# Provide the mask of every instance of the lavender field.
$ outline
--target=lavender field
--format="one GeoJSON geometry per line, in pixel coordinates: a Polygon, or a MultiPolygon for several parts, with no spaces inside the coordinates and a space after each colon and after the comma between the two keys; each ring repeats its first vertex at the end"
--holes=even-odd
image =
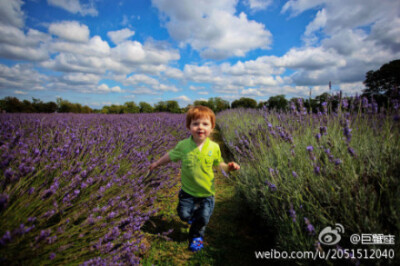
{"type": "Polygon", "coordinates": [[[82,264],[87,265],[120,263],[125,264],[135,264],[148,247],[143,240],[142,225],[157,211],[153,203],[161,192],[176,184],[176,179],[170,179],[178,174],[179,165],[172,163],[172,167],[156,169],[148,179],[144,178],[152,157],[169,151],[179,140],[187,137],[187,131],[184,126],[184,115],[160,114],[115,115],[35,114],[0,114],[0,225],[0,264],[82,264]]]}
{"type": "MultiPolygon", "coordinates": [[[[349,240],[352,234],[378,234],[394,236],[395,241],[390,245],[372,245],[367,248],[390,248],[399,251],[400,212],[400,119],[398,102],[394,101],[391,110],[379,109],[376,103],[359,98],[343,99],[337,109],[333,111],[330,103],[322,103],[323,109],[315,114],[309,114],[300,99],[297,103],[292,102],[291,111],[287,113],[278,113],[261,110],[238,109],[226,111],[219,114],[218,121],[223,139],[234,158],[241,166],[241,170],[237,175],[233,175],[237,187],[247,204],[277,233],[275,246],[282,250],[321,250],[333,247],[322,244],[318,236],[322,229],[340,223],[345,228],[339,244],[333,246],[337,250],[362,248],[366,246],[352,244],[349,240]]],[[[333,243],[336,237],[331,235],[329,238],[333,243]]],[[[360,263],[354,259],[355,264],[360,263]]]]}
{"type": "MultiPolygon", "coordinates": [[[[180,164],[172,163],[156,169],[149,178],[145,178],[150,162],[175,146],[178,141],[188,136],[183,114],[153,114],[110,115],[90,114],[0,114],[0,260],[1,264],[81,264],[85,265],[136,264],[145,256],[150,244],[145,238],[144,225],[151,217],[160,214],[156,202],[173,200],[164,193],[177,184],[180,164]]],[[[318,234],[323,228],[340,223],[345,229],[341,242],[333,248],[357,248],[348,241],[351,234],[372,233],[399,236],[400,214],[400,128],[398,103],[390,110],[378,110],[376,104],[360,99],[342,100],[337,110],[332,110],[330,103],[324,103],[321,112],[314,114],[307,112],[301,101],[292,104],[290,112],[282,113],[252,109],[233,109],[217,114],[218,131],[229,153],[241,166],[241,170],[228,176],[228,180],[233,181],[246,206],[250,206],[267,227],[272,228],[276,236],[265,241],[274,241],[271,245],[280,250],[310,250],[327,248],[319,243],[318,234]]]]}

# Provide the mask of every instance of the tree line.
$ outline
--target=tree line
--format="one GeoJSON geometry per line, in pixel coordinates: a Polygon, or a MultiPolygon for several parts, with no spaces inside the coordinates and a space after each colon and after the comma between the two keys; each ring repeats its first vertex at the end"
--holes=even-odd
{"type": "MultiPolygon", "coordinates": [[[[135,113],[146,113],[161,112],[182,113],[186,112],[189,107],[181,108],[176,100],[162,101],[152,105],[146,102],[140,102],[137,105],[134,101],[127,102],[122,105],[115,105],[105,106],[101,109],[93,109],[86,105],[84,106],[78,103],[73,103],[58,97],[56,102],[42,102],[40,99],[32,98],[32,101],[25,100],[21,101],[15,97],[6,97],[0,100],[0,111],[4,112],[15,113],[19,112],[26,113],[52,113],[56,112],[63,113],[97,113],[112,114],[135,113]]],[[[371,70],[366,73],[366,78],[364,81],[365,88],[361,96],[367,98],[376,102],[379,107],[390,105],[390,100],[400,100],[400,59],[389,62],[381,66],[381,68],[375,71],[371,70]]],[[[194,101],[193,105],[203,105],[209,107],[216,113],[231,108],[261,108],[265,107],[271,110],[284,111],[288,109],[292,101],[297,105],[299,98],[294,98],[287,100],[284,95],[277,95],[269,98],[268,101],[258,102],[254,99],[245,97],[235,100],[231,104],[219,97],[210,98],[207,101],[203,100],[194,101]]],[[[314,98],[302,99],[306,108],[310,111],[316,112],[322,109],[322,103],[329,101],[332,108],[336,109],[343,95],[339,94],[332,96],[328,93],[324,93],[314,98]]]]}

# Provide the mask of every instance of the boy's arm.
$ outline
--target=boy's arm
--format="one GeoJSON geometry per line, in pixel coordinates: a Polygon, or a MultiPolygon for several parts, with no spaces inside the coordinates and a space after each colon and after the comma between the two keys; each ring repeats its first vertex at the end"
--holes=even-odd
{"type": "Polygon", "coordinates": [[[149,170],[151,171],[155,168],[163,164],[170,162],[171,160],[169,156],[169,155],[168,151],[167,153],[163,155],[160,159],[155,162],[151,164],[150,163],[149,170]]]}
{"type": "Polygon", "coordinates": [[[237,163],[233,162],[230,162],[227,164],[223,162],[222,161],[219,165],[221,168],[222,169],[226,172],[234,170],[239,170],[240,168],[240,167],[237,163]]]}

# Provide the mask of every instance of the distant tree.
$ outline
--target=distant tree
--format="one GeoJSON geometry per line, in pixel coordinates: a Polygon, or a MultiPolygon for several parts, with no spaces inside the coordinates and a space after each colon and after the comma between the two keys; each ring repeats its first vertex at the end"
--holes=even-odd
{"type": "Polygon", "coordinates": [[[223,98],[217,97],[213,97],[215,98],[210,98],[208,101],[208,107],[212,109],[215,113],[220,112],[222,111],[230,108],[230,105],[228,101],[221,99],[223,98]]]}
{"type": "Polygon", "coordinates": [[[64,100],[61,98],[57,98],[56,102],[58,107],[58,112],[63,113],[73,112],[72,111],[72,103],[66,100],[64,100]]]}
{"type": "Polygon", "coordinates": [[[316,99],[307,99],[305,100],[304,101],[304,106],[308,112],[309,111],[310,111],[314,113],[317,113],[320,107],[319,103],[318,105],[318,100],[316,99]]]}
{"type": "Polygon", "coordinates": [[[123,106],[112,104],[109,108],[109,110],[108,108],[110,114],[122,114],[124,109],[123,106]]]}
{"type": "Polygon", "coordinates": [[[23,100],[22,103],[23,106],[21,111],[25,113],[33,113],[37,112],[36,108],[33,106],[31,102],[27,100],[23,100]]]}
{"type": "Polygon", "coordinates": [[[86,105],[82,107],[82,111],[80,112],[85,113],[91,113],[94,111],[88,106],[86,105]]]}
{"type": "Polygon", "coordinates": [[[366,96],[384,95],[388,97],[399,97],[398,91],[400,90],[400,59],[398,59],[385,64],[380,67],[380,69],[375,71],[371,70],[366,73],[366,78],[364,81],[364,83],[367,88],[363,91],[366,96]]]}
{"type": "Polygon", "coordinates": [[[288,100],[285,99],[285,95],[277,95],[269,98],[268,103],[268,108],[272,110],[273,109],[277,110],[278,111],[284,111],[287,109],[288,105],[288,100]]]}
{"type": "Polygon", "coordinates": [[[149,104],[145,102],[141,102],[139,103],[140,113],[152,113],[154,110],[154,108],[149,104]]]}
{"type": "MultiPolygon", "coordinates": [[[[341,95],[331,95],[327,92],[325,92],[320,95],[315,97],[315,100],[313,100],[313,104],[314,104],[312,107],[314,112],[315,111],[314,108],[318,109],[316,110],[318,111],[322,111],[323,109],[323,105],[325,102],[327,107],[326,107],[329,112],[337,110],[340,100],[341,95]]],[[[308,109],[308,104],[307,107],[308,109]]]]}
{"type": "Polygon", "coordinates": [[[257,103],[254,99],[243,97],[238,100],[233,101],[231,106],[233,107],[231,108],[236,108],[240,107],[247,108],[255,108],[257,107],[257,103]]]}
{"type": "Polygon", "coordinates": [[[315,97],[315,98],[319,105],[320,105],[324,102],[328,102],[331,96],[330,95],[328,92],[324,92],[326,93],[322,93],[321,95],[315,97]]]}
{"type": "Polygon", "coordinates": [[[110,107],[108,106],[103,106],[101,110],[100,109],[100,113],[105,114],[109,114],[110,112],[109,111],[110,107]]]}
{"type": "Polygon", "coordinates": [[[212,106],[210,106],[209,102],[204,100],[197,100],[195,101],[194,101],[193,105],[196,106],[200,106],[198,105],[209,107],[211,109],[213,109],[212,106]]]}
{"type": "Polygon", "coordinates": [[[178,102],[173,100],[169,100],[171,101],[161,101],[156,104],[154,110],[156,112],[163,112],[180,113],[181,111],[178,102]]]}
{"type": "Polygon", "coordinates": [[[131,101],[132,102],[126,102],[123,107],[123,113],[139,113],[140,111],[139,105],[138,107],[135,102],[131,101]]]}
{"type": "Polygon", "coordinates": [[[18,98],[14,97],[6,97],[2,100],[1,101],[1,109],[11,113],[23,112],[24,106],[23,104],[18,98]]]}
{"type": "Polygon", "coordinates": [[[167,108],[168,112],[175,113],[181,113],[181,112],[178,102],[173,100],[169,100],[171,101],[167,101],[167,108]]]}
{"type": "Polygon", "coordinates": [[[268,101],[261,101],[257,104],[257,108],[260,109],[264,107],[265,105],[267,108],[268,104],[268,101]]]}
{"type": "Polygon", "coordinates": [[[167,103],[165,101],[161,101],[157,103],[156,102],[154,109],[155,112],[165,112],[169,111],[167,109],[167,103]]]}

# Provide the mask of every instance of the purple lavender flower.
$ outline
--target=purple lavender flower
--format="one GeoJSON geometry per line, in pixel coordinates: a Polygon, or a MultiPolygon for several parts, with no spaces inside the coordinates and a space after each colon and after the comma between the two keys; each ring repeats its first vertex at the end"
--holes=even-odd
{"type": "Polygon", "coordinates": [[[312,152],[313,150],[313,146],[309,145],[311,146],[307,146],[307,148],[306,148],[308,152],[312,152]]]}
{"type": "Polygon", "coordinates": [[[321,172],[320,171],[320,167],[319,166],[315,166],[314,169],[315,174],[319,175],[321,172]]]}
{"type": "Polygon", "coordinates": [[[356,157],[357,157],[357,156],[353,148],[349,146],[348,147],[348,152],[349,152],[351,156],[356,157]]]}
{"type": "Polygon", "coordinates": [[[334,161],[335,165],[339,165],[343,162],[339,159],[335,159],[334,161]]]}
{"type": "Polygon", "coordinates": [[[369,105],[368,100],[366,97],[362,97],[362,104],[363,108],[368,108],[369,105]]]}
{"type": "Polygon", "coordinates": [[[392,102],[394,110],[398,110],[400,105],[399,102],[399,100],[395,99],[393,99],[392,102]]]}
{"type": "Polygon", "coordinates": [[[269,172],[271,176],[273,176],[275,171],[273,168],[269,168],[269,172]]]}
{"type": "Polygon", "coordinates": [[[297,178],[298,176],[298,174],[294,171],[292,171],[292,174],[294,178],[297,178]]]}
{"type": "Polygon", "coordinates": [[[319,133],[318,132],[315,136],[315,137],[318,142],[321,138],[321,134],[319,133]]]}
{"type": "Polygon", "coordinates": [[[342,103],[343,108],[347,109],[349,105],[348,101],[346,100],[348,99],[344,99],[343,98],[342,103]]]}
{"type": "Polygon", "coordinates": [[[9,168],[4,172],[4,176],[8,179],[11,179],[13,177],[14,173],[14,171],[10,168],[9,168]]]}
{"type": "Polygon", "coordinates": [[[271,192],[275,192],[277,189],[276,185],[271,183],[270,183],[267,179],[265,183],[268,185],[268,186],[271,191],[271,192]]]}
{"type": "Polygon", "coordinates": [[[343,129],[343,133],[346,138],[347,142],[349,143],[351,140],[352,135],[351,133],[352,129],[351,129],[347,126],[343,129]]]}
{"type": "Polygon", "coordinates": [[[290,204],[289,214],[292,219],[293,222],[296,222],[296,213],[294,209],[293,210],[293,206],[294,205],[290,204]]]}
{"type": "Polygon", "coordinates": [[[8,243],[12,241],[12,237],[10,231],[6,231],[6,232],[2,237],[0,240],[0,246],[6,245],[8,243]]]}
{"type": "Polygon", "coordinates": [[[51,253],[49,257],[51,261],[52,260],[55,259],[56,255],[56,253],[52,252],[54,253],[51,253]]]}
{"type": "Polygon", "coordinates": [[[310,222],[307,217],[304,217],[304,220],[306,224],[306,228],[307,232],[311,235],[314,235],[315,233],[315,229],[314,227],[310,222]]]}

